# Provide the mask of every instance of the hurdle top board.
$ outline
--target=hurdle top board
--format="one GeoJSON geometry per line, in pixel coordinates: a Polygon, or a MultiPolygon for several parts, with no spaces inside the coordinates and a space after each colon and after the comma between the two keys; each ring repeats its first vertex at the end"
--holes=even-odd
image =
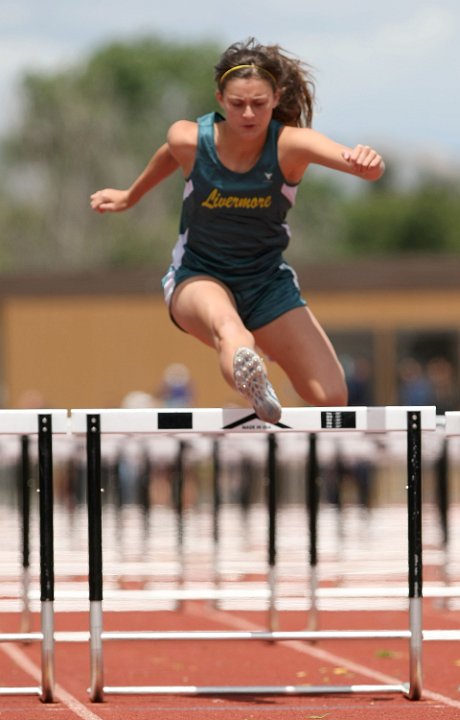
{"type": "Polygon", "coordinates": [[[460,436],[460,411],[450,411],[445,413],[445,432],[447,436],[460,436]]]}
{"type": "Polygon", "coordinates": [[[63,409],[43,409],[38,410],[20,409],[2,409],[0,412],[0,434],[5,435],[31,435],[38,434],[40,428],[43,430],[48,422],[48,417],[51,424],[51,429],[53,434],[67,434],[69,431],[69,420],[68,411],[63,409]]]}
{"type": "Polygon", "coordinates": [[[283,408],[280,421],[275,425],[260,420],[251,409],[239,408],[129,409],[73,409],[70,414],[70,432],[80,434],[97,430],[102,433],[164,433],[169,434],[251,432],[319,432],[338,431],[383,432],[407,430],[411,413],[420,413],[420,426],[422,430],[436,430],[436,408],[431,406],[413,407],[387,406],[385,407],[355,407],[351,408],[335,407],[309,407],[283,408]]]}

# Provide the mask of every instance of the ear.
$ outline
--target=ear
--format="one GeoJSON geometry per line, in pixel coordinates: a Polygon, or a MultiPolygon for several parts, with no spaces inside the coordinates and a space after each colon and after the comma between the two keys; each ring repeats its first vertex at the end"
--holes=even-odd
{"type": "Polygon", "coordinates": [[[222,108],[223,106],[223,96],[222,92],[218,89],[216,89],[215,94],[217,101],[222,108]]]}
{"type": "Polygon", "coordinates": [[[279,104],[281,97],[281,92],[278,88],[274,93],[274,99],[273,108],[277,107],[279,104]]]}

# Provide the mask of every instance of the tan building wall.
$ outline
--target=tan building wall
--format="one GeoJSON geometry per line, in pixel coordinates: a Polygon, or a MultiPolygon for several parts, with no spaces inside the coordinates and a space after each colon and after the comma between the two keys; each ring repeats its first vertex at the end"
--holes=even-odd
{"type": "Polygon", "coordinates": [[[310,304],[321,321],[330,328],[349,329],[366,328],[385,331],[406,328],[460,328],[460,277],[459,280],[459,290],[390,290],[343,292],[310,293],[310,304]]]}
{"type": "MultiPolygon", "coordinates": [[[[172,362],[186,363],[192,374],[195,390],[194,406],[221,406],[241,403],[241,397],[229,389],[221,377],[214,352],[180,331],[171,323],[161,295],[151,290],[159,285],[151,277],[137,276],[126,279],[124,274],[114,277],[103,275],[62,278],[52,282],[46,277],[2,284],[0,300],[0,379],[3,385],[4,407],[17,407],[24,403],[24,394],[31,390],[39,391],[48,407],[115,407],[120,405],[125,395],[135,389],[156,394],[165,370],[172,362]]],[[[437,281],[430,286],[433,275],[433,265],[428,265],[421,281],[408,283],[399,261],[395,269],[405,276],[396,284],[390,267],[382,278],[382,264],[376,264],[375,275],[354,266],[354,278],[337,267],[333,276],[328,265],[325,280],[318,272],[302,280],[310,306],[324,327],[331,333],[365,331],[373,335],[377,402],[383,404],[394,402],[395,370],[395,336],[398,331],[410,329],[448,329],[460,334],[460,275],[451,264],[446,264],[447,272],[437,266],[437,281]]],[[[270,374],[284,406],[301,404],[285,375],[276,367],[270,367],[270,374]]]]}
{"type": "MultiPolygon", "coordinates": [[[[135,389],[155,394],[159,388],[163,374],[169,364],[179,362],[187,365],[193,377],[196,406],[220,406],[242,402],[240,396],[233,392],[221,378],[214,352],[180,331],[172,324],[161,298],[140,296],[127,298],[108,297],[11,299],[3,307],[3,374],[6,391],[5,405],[14,408],[22,404],[25,393],[34,390],[40,393],[48,407],[115,407],[120,405],[124,396],[135,389]]],[[[287,382],[279,371],[272,374],[287,402],[286,390],[282,391],[287,382]]]]}
{"type": "Polygon", "coordinates": [[[408,332],[427,332],[448,331],[457,335],[457,356],[460,357],[460,287],[459,290],[446,289],[394,290],[368,290],[349,292],[311,293],[310,304],[323,326],[331,333],[365,331],[371,333],[373,342],[373,373],[375,380],[375,402],[382,405],[397,403],[398,333],[408,332]]]}

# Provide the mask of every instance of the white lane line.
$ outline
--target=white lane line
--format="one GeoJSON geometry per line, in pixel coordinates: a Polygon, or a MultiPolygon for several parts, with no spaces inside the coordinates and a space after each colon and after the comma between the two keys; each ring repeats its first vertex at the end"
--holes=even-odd
{"type": "MultiPolygon", "coordinates": [[[[10,643],[3,643],[0,648],[19,668],[29,675],[40,685],[42,679],[41,670],[22,650],[10,643]]],[[[56,682],[55,687],[55,698],[58,700],[76,715],[84,720],[103,720],[100,716],[90,710],[60,685],[56,682]]]]}
{"type": "MultiPolygon", "coordinates": [[[[305,645],[299,641],[287,641],[282,644],[302,653],[312,656],[340,667],[345,667],[349,670],[386,684],[401,684],[401,679],[392,677],[359,664],[346,658],[324,650],[305,645]]],[[[204,610],[199,605],[191,604],[187,610],[191,614],[208,618],[212,615],[216,621],[225,623],[229,626],[242,630],[258,631],[266,629],[255,624],[222,611],[213,611],[208,607],[204,610]]],[[[445,705],[460,709],[460,702],[436,692],[423,688],[422,693],[423,697],[445,705]]]]}

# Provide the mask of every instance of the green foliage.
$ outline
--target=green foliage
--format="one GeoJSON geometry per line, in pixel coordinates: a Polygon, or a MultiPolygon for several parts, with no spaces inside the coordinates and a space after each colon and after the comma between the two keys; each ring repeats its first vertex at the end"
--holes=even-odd
{"type": "Polygon", "coordinates": [[[163,142],[166,130],[173,121],[182,118],[193,120],[214,102],[214,88],[211,70],[219,53],[217,46],[210,44],[195,45],[187,44],[172,44],[163,40],[147,38],[132,44],[114,43],[96,53],[89,61],[81,78],[81,88],[87,98],[106,115],[118,117],[119,130],[131,152],[137,152],[145,159],[146,148],[163,142]],[[130,138],[125,138],[128,129],[130,138]]]}
{"type": "Polygon", "coordinates": [[[313,177],[308,173],[299,187],[295,205],[289,217],[289,223],[292,235],[288,254],[290,261],[296,264],[301,264],[312,258],[326,260],[336,256],[342,252],[342,246],[341,239],[344,233],[344,222],[342,210],[343,198],[343,191],[330,179],[326,180],[313,177]]]}
{"type": "Polygon", "coordinates": [[[460,219],[459,188],[454,185],[441,184],[433,180],[425,182],[420,186],[399,194],[392,189],[371,193],[358,200],[355,198],[344,205],[345,230],[344,243],[349,252],[362,254],[431,253],[445,253],[460,252],[460,219]]]}
{"type": "MultiPolygon", "coordinates": [[[[155,263],[165,266],[177,235],[182,182],[179,174],[156,189],[154,194],[128,213],[114,217],[96,215],[89,208],[89,194],[102,187],[127,187],[145,166],[150,156],[164,140],[171,121],[183,118],[192,119],[215,107],[213,75],[213,66],[221,50],[210,44],[174,44],[152,38],[126,43],[114,43],[98,51],[81,66],[50,75],[30,73],[24,78],[22,87],[24,111],[17,129],[8,136],[3,145],[3,165],[9,176],[8,188],[0,189],[8,206],[17,210],[16,214],[35,215],[35,223],[24,222],[21,245],[41,248],[40,254],[20,252],[17,244],[11,247],[7,260],[0,256],[3,267],[51,269],[107,265],[155,263]]],[[[0,213],[0,226],[4,237],[10,236],[10,214],[0,213]]]]}

